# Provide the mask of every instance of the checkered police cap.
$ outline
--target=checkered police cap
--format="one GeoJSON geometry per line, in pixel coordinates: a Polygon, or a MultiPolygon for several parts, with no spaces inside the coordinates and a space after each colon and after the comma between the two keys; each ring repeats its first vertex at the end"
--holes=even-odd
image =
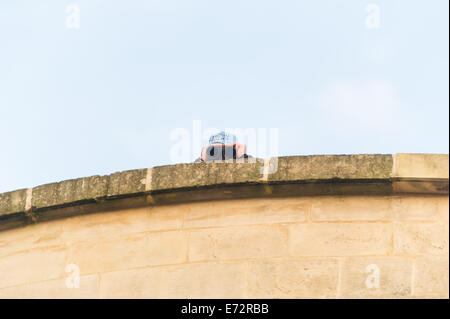
{"type": "Polygon", "coordinates": [[[223,131],[222,131],[217,134],[211,136],[209,140],[209,144],[231,144],[237,141],[237,139],[235,135],[226,133],[223,131]]]}

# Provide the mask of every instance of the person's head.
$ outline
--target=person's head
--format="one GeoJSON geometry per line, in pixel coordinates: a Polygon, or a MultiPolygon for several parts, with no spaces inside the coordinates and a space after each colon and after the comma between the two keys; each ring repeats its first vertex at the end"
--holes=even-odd
{"type": "Polygon", "coordinates": [[[209,140],[209,145],[204,147],[202,150],[201,159],[202,161],[207,162],[213,161],[222,160],[236,159],[246,155],[246,145],[237,143],[237,139],[235,135],[231,134],[230,134],[223,131],[211,136],[209,140]]]}

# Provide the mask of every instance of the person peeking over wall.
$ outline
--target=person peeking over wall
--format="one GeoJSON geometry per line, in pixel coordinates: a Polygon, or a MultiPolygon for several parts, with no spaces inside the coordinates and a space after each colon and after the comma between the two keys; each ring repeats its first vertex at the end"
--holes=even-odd
{"type": "Polygon", "coordinates": [[[211,136],[209,140],[209,144],[201,149],[201,156],[194,161],[197,162],[208,162],[226,160],[239,159],[252,157],[246,154],[247,148],[245,144],[237,143],[237,139],[235,135],[229,134],[223,131],[222,131],[217,134],[211,136]]]}

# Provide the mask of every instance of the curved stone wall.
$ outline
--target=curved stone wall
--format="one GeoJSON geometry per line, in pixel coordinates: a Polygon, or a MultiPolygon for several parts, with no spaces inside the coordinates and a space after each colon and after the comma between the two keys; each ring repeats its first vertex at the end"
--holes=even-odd
{"type": "Polygon", "coordinates": [[[369,297],[396,298],[448,298],[448,238],[449,234],[448,191],[448,155],[397,154],[393,155],[360,155],[284,157],[247,163],[199,163],[157,167],[66,181],[0,194],[0,297],[7,298],[273,298],[363,298],[369,297]]]}

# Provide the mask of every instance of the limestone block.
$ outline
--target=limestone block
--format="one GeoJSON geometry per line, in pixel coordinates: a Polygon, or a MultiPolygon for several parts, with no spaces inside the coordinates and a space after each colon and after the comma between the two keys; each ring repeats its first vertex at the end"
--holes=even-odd
{"type": "Polygon", "coordinates": [[[57,183],[46,184],[33,188],[32,195],[32,205],[34,209],[38,209],[46,207],[56,206],[79,201],[91,201],[95,198],[100,198],[106,196],[108,183],[108,176],[91,176],[93,177],[88,177],[64,181],[57,183]]]}
{"type": "Polygon", "coordinates": [[[64,243],[61,237],[62,233],[62,227],[60,221],[53,221],[44,223],[32,224],[19,228],[5,230],[0,232],[0,257],[15,253],[24,252],[34,249],[57,246],[63,246],[64,243]]]}
{"type": "Polygon", "coordinates": [[[210,202],[194,203],[187,206],[185,217],[184,228],[221,227],[238,225],[267,224],[295,222],[305,222],[311,206],[306,199],[298,198],[290,198],[288,199],[250,199],[210,202]]]}
{"type": "Polygon", "coordinates": [[[149,268],[142,268],[111,272],[101,274],[100,287],[100,294],[101,298],[158,298],[160,294],[161,277],[163,272],[160,267],[153,267],[149,268]]]}
{"type": "Polygon", "coordinates": [[[170,206],[164,206],[146,207],[98,213],[86,215],[82,215],[69,218],[60,221],[63,230],[62,237],[66,242],[86,241],[92,239],[102,237],[108,238],[112,236],[120,236],[128,234],[152,231],[163,231],[180,229],[182,225],[184,212],[187,208],[182,205],[172,205],[170,206]]]}
{"type": "Polygon", "coordinates": [[[328,256],[385,255],[389,253],[391,249],[392,227],[389,223],[364,223],[324,223],[302,224],[294,224],[289,226],[289,248],[291,256],[328,256]]]}
{"type": "Polygon", "coordinates": [[[132,170],[120,172],[115,173],[108,176],[109,180],[107,195],[111,197],[126,194],[133,194],[143,192],[146,190],[146,183],[147,169],[139,169],[135,170],[132,170]]]}
{"type": "Polygon", "coordinates": [[[172,264],[185,262],[187,254],[187,239],[185,233],[178,231],[168,231],[170,232],[146,233],[132,234],[121,237],[113,237],[108,239],[94,240],[75,243],[68,246],[68,260],[73,263],[79,266],[81,274],[88,274],[100,272],[104,272],[155,265],[172,264]]]}
{"type": "Polygon", "coordinates": [[[448,224],[442,223],[427,223],[395,223],[394,244],[394,254],[399,255],[409,255],[413,256],[428,255],[448,255],[449,244],[449,229],[448,224]]]}
{"type": "Polygon", "coordinates": [[[177,266],[164,267],[162,270],[161,287],[161,298],[244,298],[246,282],[245,274],[246,266],[245,262],[217,262],[209,263],[188,264],[177,266]]]}
{"type": "Polygon", "coordinates": [[[257,260],[249,262],[247,292],[247,298],[332,298],[336,297],[338,281],[338,263],[336,259],[330,258],[319,258],[321,259],[289,260],[257,260]]]}
{"type": "Polygon", "coordinates": [[[54,279],[64,276],[66,264],[66,251],[61,247],[46,247],[48,248],[35,249],[6,256],[0,257],[0,288],[54,279]]]}
{"type": "Polygon", "coordinates": [[[412,178],[449,178],[449,159],[448,154],[406,154],[400,153],[393,155],[394,163],[392,177],[412,178]]]}
{"type": "Polygon", "coordinates": [[[14,191],[5,193],[0,193],[0,216],[14,213],[23,212],[25,209],[27,191],[28,190],[24,189],[14,191]]]}
{"type": "Polygon", "coordinates": [[[400,221],[435,221],[439,220],[443,217],[439,206],[442,201],[446,197],[448,203],[448,196],[397,196],[392,198],[392,219],[400,221]]]}
{"type": "Polygon", "coordinates": [[[423,257],[416,260],[413,284],[414,286],[414,295],[441,298],[449,298],[449,261],[448,257],[423,257]]]}
{"type": "Polygon", "coordinates": [[[389,197],[385,196],[326,196],[322,197],[318,197],[312,204],[312,221],[360,221],[389,220],[390,218],[391,206],[391,201],[389,197]]]}
{"type": "Polygon", "coordinates": [[[87,299],[98,298],[99,294],[98,279],[98,275],[90,275],[88,276],[81,276],[79,279],[79,287],[77,288],[73,286],[70,289],[66,284],[66,278],[41,282],[22,285],[8,288],[0,289],[0,298],[7,298],[22,299],[24,298],[35,299],[87,299]]]}
{"type": "Polygon", "coordinates": [[[383,179],[390,178],[392,167],[392,155],[379,155],[364,154],[360,155],[334,155],[278,157],[278,169],[276,173],[269,175],[269,181],[282,181],[333,179],[383,179]]]}
{"type": "Polygon", "coordinates": [[[252,258],[273,257],[283,256],[286,252],[288,235],[286,227],[279,225],[263,225],[261,226],[247,226],[206,229],[191,231],[189,238],[189,261],[218,260],[222,260],[252,258]]]}

